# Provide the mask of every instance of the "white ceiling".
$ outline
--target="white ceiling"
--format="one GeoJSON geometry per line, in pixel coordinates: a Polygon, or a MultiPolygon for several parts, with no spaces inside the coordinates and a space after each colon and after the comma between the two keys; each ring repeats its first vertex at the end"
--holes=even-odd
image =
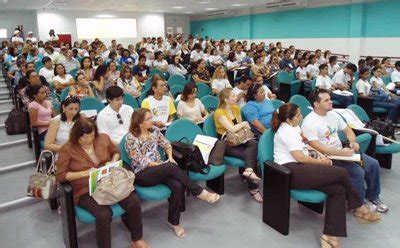
{"type": "Polygon", "coordinates": [[[314,6],[350,3],[372,1],[369,0],[288,0],[0,0],[0,9],[7,10],[40,10],[44,9],[55,10],[83,10],[126,11],[157,12],[193,15],[197,15],[209,12],[223,10],[238,10],[249,9],[257,11],[262,7],[266,9],[266,2],[301,2],[306,4],[302,7],[314,6]]]}

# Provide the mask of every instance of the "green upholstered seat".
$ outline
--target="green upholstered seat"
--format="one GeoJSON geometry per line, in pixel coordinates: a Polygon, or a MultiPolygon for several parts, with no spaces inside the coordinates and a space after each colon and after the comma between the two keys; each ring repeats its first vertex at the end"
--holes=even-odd
{"type": "MultiPolygon", "coordinates": [[[[75,206],[75,216],[82,222],[87,224],[91,224],[95,223],[95,217],[90,213],[86,210],[78,206],[75,206]]],[[[111,206],[111,208],[113,213],[112,217],[115,218],[119,217],[126,212],[117,204],[115,204],[111,206]]]]}
{"type": "Polygon", "coordinates": [[[290,194],[293,199],[298,201],[314,203],[320,203],[325,201],[327,197],[327,195],[321,191],[309,189],[310,190],[290,190],[290,194]]]}

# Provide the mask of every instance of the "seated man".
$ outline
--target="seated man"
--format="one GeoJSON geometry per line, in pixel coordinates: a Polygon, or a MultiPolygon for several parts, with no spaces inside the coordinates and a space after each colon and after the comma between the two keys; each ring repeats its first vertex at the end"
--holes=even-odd
{"type": "Polygon", "coordinates": [[[329,72],[328,65],[324,64],[323,64],[319,66],[319,71],[320,71],[319,75],[316,79],[316,82],[315,87],[332,91],[331,96],[333,100],[337,100],[340,104],[340,106],[345,108],[353,103],[353,97],[352,93],[347,90],[344,90],[336,91],[340,89],[341,85],[332,82],[331,78],[328,76],[329,72]]]}
{"type": "Polygon", "coordinates": [[[117,145],[119,144],[124,135],[128,133],[131,121],[131,117],[134,111],[132,107],[127,105],[123,104],[123,91],[120,87],[116,86],[110,86],[106,91],[106,99],[108,103],[106,107],[98,113],[97,118],[97,125],[99,133],[104,133],[108,135],[113,143],[117,145]]]}
{"type": "Polygon", "coordinates": [[[396,61],[395,63],[395,67],[392,73],[391,74],[391,82],[395,83],[396,90],[400,90],[400,61],[396,61]]]}
{"type": "MultiPolygon", "coordinates": [[[[26,76],[23,78],[26,78],[26,85],[22,88],[19,89],[18,94],[25,108],[28,108],[28,106],[31,101],[31,100],[27,94],[26,95],[26,90],[28,85],[43,85],[45,88],[48,100],[52,100],[50,98],[50,90],[46,81],[45,80],[46,84],[43,83],[40,76],[38,74],[35,70],[29,70],[26,72],[26,76]]],[[[23,79],[20,79],[20,83],[21,81],[23,79]]]]}
{"type": "Polygon", "coordinates": [[[353,82],[353,74],[357,71],[357,67],[355,64],[349,63],[344,68],[336,72],[332,79],[333,83],[337,85],[337,88],[343,91],[344,90],[350,90],[353,82]]]}
{"type": "MultiPolygon", "coordinates": [[[[17,85],[18,90],[20,90],[24,88],[28,85],[29,85],[29,81],[28,77],[25,72],[25,76],[20,78],[17,85]]],[[[25,70],[26,72],[31,71],[35,71],[35,65],[33,62],[29,62],[25,64],[25,70]]],[[[46,79],[42,76],[38,75],[38,79],[39,79],[42,85],[49,86],[49,85],[46,79]]],[[[17,83],[16,81],[15,83],[17,83]]]]}
{"type": "Polygon", "coordinates": [[[280,60],[279,66],[281,70],[286,70],[284,71],[290,72],[294,69],[293,62],[291,58],[291,53],[289,49],[285,49],[283,53],[284,55],[284,56],[281,61],[280,60]]]}
{"type": "MultiPolygon", "coordinates": [[[[309,99],[315,110],[307,115],[303,121],[302,126],[303,134],[313,148],[326,155],[343,156],[348,157],[359,151],[359,145],[356,141],[356,136],[352,130],[343,120],[339,115],[332,111],[332,103],[329,92],[330,91],[323,89],[311,91],[309,99]],[[350,143],[349,148],[344,149],[338,135],[338,131],[343,131],[350,143]]],[[[380,181],[379,164],[377,160],[365,154],[362,154],[363,167],[354,162],[348,162],[337,160],[333,160],[333,165],[345,168],[349,173],[353,185],[359,193],[361,200],[362,198],[371,210],[376,210],[380,212],[388,212],[388,207],[379,199],[380,189],[380,181]],[[365,189],[365,182],[368,187],[365,189]]]]}
{"type": "Polygon", "coordinates": [[[149,67],[146,64],[146,56],[144,55],[140,55],[138,61],[138,65],[134,66],[132,70],[132,72],[133,76],[141,83],[144,83],[148,78],[150,71],[149,67]]]}

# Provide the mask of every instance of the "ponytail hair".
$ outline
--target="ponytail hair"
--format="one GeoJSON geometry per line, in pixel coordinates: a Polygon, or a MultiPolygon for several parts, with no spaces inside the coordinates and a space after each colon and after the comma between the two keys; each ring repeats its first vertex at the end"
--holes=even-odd
{"type": "Polygon", "coordinates": [[[282,123],[287,121],[289,118],[289,120],[293,119],[295,115],[296,115],[299,108],[297,105],[290,103],[285,103],[278,109],[273,114],[273,115],[271,123],[271,127],[274,132],[276,132],[279,128],[282,123]]]}

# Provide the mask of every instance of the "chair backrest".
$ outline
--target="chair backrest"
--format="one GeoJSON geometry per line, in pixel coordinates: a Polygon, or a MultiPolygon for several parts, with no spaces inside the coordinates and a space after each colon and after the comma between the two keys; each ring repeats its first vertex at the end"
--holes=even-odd
{"type": "Polygon", "coordinates": [[[163,72],[156,68],[151,68],[150,71],[149,77],[151,77],[157,74],[157,75],[161,76],[164,80],[165,78],[165,76],[163,72]]]}
{"type": "Polygon", "coordinates": [[[296,70],[293,69],[290,74],[291,78],[291,81],[297,80],[296,74],[296,70]]]}
{"type": "Polygon", "coordinates": [[[97,110],[97,114],[98,113],[103,109],[104,109],[105,105],[101,102],[95,98],[91,97],[86,97],[81,100],[81,107],[80,105],[81,110],[97,110]]]}
{"type": "Polygon", "coordinates": [[[125,93],[123,99],[123,104],[125,104],[131,106],[133,108],[140,108],[139,104],[137,100],[138,99],[135,99],[132,95],[128,94],[125,93]]]}
{"type": "Polygon", "coordinates": [[[205,95],[207,96],[203,96],[200,100],[203,104],[206,110],[209,112],[217,109],[219,104],[219,99],[217,97],[210,95],[205,95]]]}
{"type": "Polygon", "coordinates": [[[198,88],[197,96],[200,100],[203,96],[209,95],[211,92],[211,88],[209,86],[204,83],[196,83],[196,84],[198,88]]]}
{"type": "Polygon", "coordinates": [[[146,90],[146,91],[150,89],[152,84],[152,77],[150,77],[145,81],[144,90],[146,90]]]}
{"type": "Polygon", "coordinates": [[[312,111],[309,107],[311,107],[311,105],[309,101],[303,96],[299,95],[295,95],[290,98],[289,102],[294,104],[298,106],[300,109],[302,116],[305,117],[312,111]]]}
{"type": "Polygon", "coordinates": [[[368,115],[364,110],[364,109],[360,107],[361,106],[355,104],[351,104],[346,108],[352,110],[359,119],[363,122],[368,122],[370,119],[368,115]]]}
{"type": "Polygon", "coordinates": [[[214,118],[214,114],[210,114],[205,120],[203,124],[203,131],[205,135],[217,138],[216,126],[215,125],[214,118]]]}
{"type": "Polygon", "coordinates": [[[125,148],[126,136],[127,135],[124,135],[119,144],[120,154],[121,155],[121,159],[125,164],[129,165],[131,164],[131,160],[129,158],[125,148]]]}
{"type": "Polygon", "coordinates": [[[385,85],[386,85],[388,84],[392,81],[390,76],[383,76],[382,79],[385,85]]]}
{"type": "Polygon", "coordinates": [[[175,85],[170,88],[170,92],[174,97],[174,99],[177,95],[182,93],[184,88],[183,86],[179,85],[175,85]]]}
{"type": "Polygon", "coordinates": [[[277,109],[283,105],[284,103],[284,102],[278,99],[273,99],[275,100],[271,100],[272,103],[275,109],[277,109]]]}
{"type": "Polygon", "coordinates": [[[276,78],[278,83],[285,82],[290,82],[292,81],[288,72],[284,71],[280,71],[277,75],[277,77],[276,78]]]}
{"type": "Polygon", "coordinates": [[[312,81],[311,88],[313,90],[315,90],[316,86],[316,79],[315,77],[312,81]]]}
{"type": "Polygon", "coordinates": [[[40,69],[44,67],[44,64],[40,61],[36,62],[35,63],[35,71],[38,73],[40,69]]]}
{"type": "Polygon", "coordinates": [[[358,95],[359,97],[358,91],[356,85],[357,82],[354,82],[352,85],[351,90],[353,94],[353,100],[356,105],[358,101],[358,95]]]}
{"type": "Polygon", "coordinates": [[[65,87],[61,93],[60,98],[61,103],[69,94],[70,88],[70,87],[66,87],[66,89],[65,87]]]}
{"type": "Polygon", "coordinates": [[[168,85],[171,87],[175,85],[179,85],[184,86],[189,82],[183,77],[178,75],[175,75],[171,76],[168,80],[168,85]]]}
{"type": "Polygon", "coordinates": [[[273,147],[274,141],[274,137],[275,133],[271,130],[273,129],[267,129],[261,136],[258,143],[258,162],[261,167],[261,171],[263,172],[264,165],[263,167],[263,165],[265,161],[274,161],[273,153],[274,145],[273,147]]]}
{"type": "Polygon", "coordinates": [[[143,90],[142,94],[139,96],[138,101],[138,102],[140,106],[142,102],[146,97],[147,99],[147,94],[148,90],[144,89],[146,90],[143,90]]]}
{"type": "Polygon", "coordinates": [[[76,68],[72,70],[67,74],[69,74],[74,78],[75,78],[79,69],[80,68],[76,68]]]}
{"type": "Polygon", "coordinates": [[[189,120],[185,119],[180,119],[175,121],[168,127],[166,131],[165,136],[169,141],[178,141],[182,139],[182,138],[186,138],[188,140],[182,140],[182,142],[188,142],[192,144],[197,134],[203,134],[203,133],[199,126],[197,125],[193,122],[189,120]]]}

